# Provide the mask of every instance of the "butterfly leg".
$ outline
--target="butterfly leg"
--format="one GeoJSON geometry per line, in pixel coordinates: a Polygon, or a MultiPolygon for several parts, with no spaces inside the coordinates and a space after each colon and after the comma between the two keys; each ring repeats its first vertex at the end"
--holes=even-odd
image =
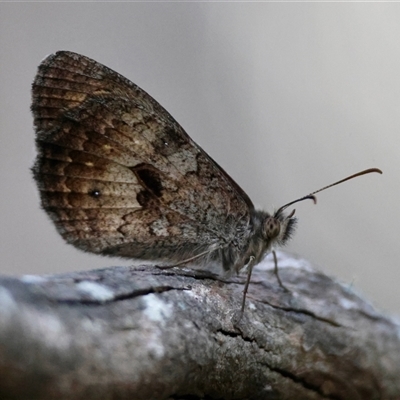
{"type": "MultiPolygon", "coordinates": [[[[209,254],[214,251],[216,250],[214,249],[212,250],[208,250],[196,255],[178,262],[176,264],[168,265],[156,265],[156,267],[162,270],[173,269],[171,268],[180,267],[185,267],[185,266],[188,262],[193,261],[209,254]]],[[[196,269],[196,276],[200,276],[203,278],[207,278],[217,280],[219,279],[219,274],[215,274],[215,273],[206,269],[204,270],[200,269],[196,269]]]]}
{"type": "Polygon", "coordinates": [[[180,261],[172,265],[160,266],[158,266],[158,268],[163,269],[169,269],[181,266],[182,264],[183,266],[187,263],[191,261],[193,261],[202,257],[213,252],[214,251],[220,249],[218,248],[216,249],[209,249],[203,252],[191,257],[180,261]]]}
{"type": "Polygon", "coordinates": [[[252,271],[255,264],[255,258],[254,256],[250,256],[249,261],[247,265],[247,270],[248,270],[247,274],[247,278],[243,293],[243,297],[242,302],[240,317],[243,315],[245,304],[246,297],[248,290],[248,289],[250,282],[252,271]]]}
{"type": "Polygon", "coordinates": [[[290,290],[285,286],[283,284],[280,278],[278,271],[278,263],[276,254],[275,250],[272,250],[272,252],[274,260],[274,273],[277,279],[279,284],[284,290],[289,292],[290,290]]]}

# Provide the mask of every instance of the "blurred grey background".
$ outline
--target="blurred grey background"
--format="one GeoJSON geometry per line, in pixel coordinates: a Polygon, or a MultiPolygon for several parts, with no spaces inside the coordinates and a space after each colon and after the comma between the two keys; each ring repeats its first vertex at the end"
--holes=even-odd
{"type": "Polygon", "coordinates": [[[162,104],[197,142],[242,186],[256,205],[270,210],[363,168],[380,167],[385,173],[362,177],[319,194],[317,206],[307,201],[296,206],[299,225],[296,235],[287,249],[311,261],[320,269],[355,288],[381,309],[399,315],[400,246],[398,242],[400,175],[399,144],[400,114],[400,4],[391,3],[81,3],[0,3],[0,183],[0,249],[2,274],[32,274],[95,268],[113,265],[128,265],[129,261],[85,254],[64,243],[39,205],[39,199],[30,171],[35,156],[34,135],[30,110],[30,86],[39,63],[47,55],[61,49],[82,53],[116,70],[143,88],[162,104]]]}

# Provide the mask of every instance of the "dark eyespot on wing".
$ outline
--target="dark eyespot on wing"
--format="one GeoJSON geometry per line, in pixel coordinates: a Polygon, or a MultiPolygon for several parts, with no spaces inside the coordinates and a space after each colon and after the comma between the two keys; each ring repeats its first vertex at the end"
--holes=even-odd
{"type": "Polygon", "coordinates": [[[146,190],[142,190],[144,191],[139,192],[137,196],[137,201],[141,207],[148,209],[155,208],[157,208],[158,210],[159,204],[159,203],[155,198],[150,191],[146,190]]]}
{"type": "Polygon", "coordinates": [[[140,164],[130,168],[135,174],[138,178],[139,182],[145,187],[153,194],[157,197],[161,197],[163,188],[161,175],[159,171],[155,168],[148,164],[140,164]]]}
{"type": "Polygon", "coordinates": [[[94,198],[99,198],[101,196],[101,192],[99,190],[95,189],[91,191],[90,190],[89,195],[92,196],[94,198]]]}

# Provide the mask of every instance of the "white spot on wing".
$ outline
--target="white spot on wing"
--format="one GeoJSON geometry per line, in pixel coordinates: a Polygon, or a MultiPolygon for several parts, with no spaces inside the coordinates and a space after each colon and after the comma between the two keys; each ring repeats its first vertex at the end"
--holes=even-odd
{"type": "Polygon", "coordinates": [[[150,225],[150,227],[153,233],[157,236],[168,236],[169,234],[167,227],[169,226],[169,223],[166,218],[162,218],[155,221],[150,225]]]}

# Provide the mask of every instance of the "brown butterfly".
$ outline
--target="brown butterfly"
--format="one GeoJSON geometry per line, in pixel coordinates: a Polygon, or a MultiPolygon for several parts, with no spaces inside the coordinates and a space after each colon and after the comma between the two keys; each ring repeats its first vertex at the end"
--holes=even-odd
{"type": "MultiPolygon", "coordinates": [[[[272,215],[256,209],[247,195],[218,164],[195,143],[165,109],[143,90],[119,74],[89,58],[71,52],[61,51],[48,57],[40,64],[32,89],[32,108],[37,135],[38,157],[32,170],[40,191],[42,206],[50,216],[59,232],[68,243],[88,252],[146,260],[154,260],[182,264],[196,259],[203,264],[217,262],[226,271],[241,271],[246,265],[249,271],[242,304],[243,312],[248,284],[253,266],[261,261],[276,246],[284,245],[292,235],[296,224],[293,210],[288,216],[283,212],[288,206],[305,199],[313,199],[316,192],[283,206],[272,215]]],[[[328,187],[362,174],[381,171],[377,169],[369,169],[338,182],[328,187]]]]}

